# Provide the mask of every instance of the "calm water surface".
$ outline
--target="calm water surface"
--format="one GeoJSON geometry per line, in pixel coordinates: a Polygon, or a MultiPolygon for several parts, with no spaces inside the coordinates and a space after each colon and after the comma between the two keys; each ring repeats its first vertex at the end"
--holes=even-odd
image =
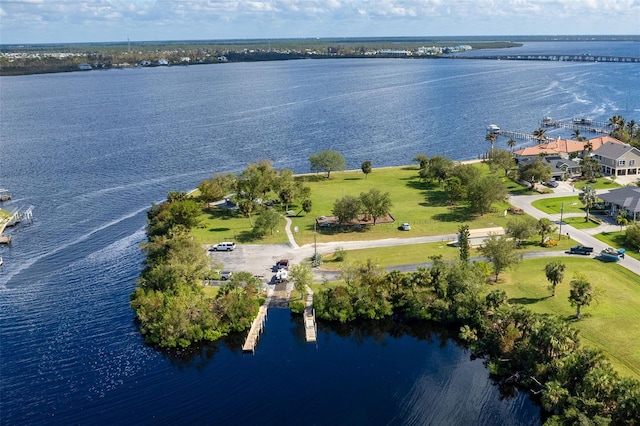
{"type": "Polygon", "coordinates": [[[442,154],[458,159],[475,158],[487,149],[483,129],[492,122],[507,130],[533,131],[546,114],[565,120],[580,115],[604,121],[614,113],[638,120],[640,113],[640,66],[631,64],[526,63],[481,61],[311,60],[301,61],[161,68],[0,78],[0,187],[10,188],[15,198],[2,208],[34,206],[35,222],[12,230],[14,246],[0,248],[5,263],[0,270],[0,419],[3,424],[169,423],[196,424],[289,424],[302,421],[318,424],[538,424],[538,410],[525,395],[501,400],[480,361],[469,361],[469,354],[450,341],[426,333],[419,335],[355,330],[347,334],[321,328],[317,347],[305,344],[298,325],[286,311],[272,310],[255,356],[242,355],[237,349],[241,336],[184,358],[171,358],[143,345],[127,304],[143,259],[137,246],[144,237],[145,210],[172,190],[188,190],[215,172],[239,171],[249,162],[269,157],[276,167],[308,172],[308,155],[326,148],[342,150],[351,169],[370,159],[374,167],[407,164],[417,153],[442,154]]]}

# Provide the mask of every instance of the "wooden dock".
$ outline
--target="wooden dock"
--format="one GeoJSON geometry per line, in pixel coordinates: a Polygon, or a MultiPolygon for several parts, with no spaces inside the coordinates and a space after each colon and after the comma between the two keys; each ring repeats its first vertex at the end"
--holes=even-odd
{"type": "Polygon", "coordinates": [[[543,140],[538,139],[540,138],[530,133],[511,131],[509,130],[501,130],[493,132],[497,135],[516,139],[535,140],[541,142],[551,141],[555,139],[546,136],[543,140]]]}
{"type": "Polygon", "coordinates": [[[317,342],[317,327],[315,319],[315,311],[313,308],[313,296],[314,294],[310,287],[306,287],[307,292],[307,296],[304,313],[303,315],[305,328],[305,334],[306,342],[317,342]]]}
{"type": "Polygon", "coordinates": [[[606,134],[610,134],[610,129],[606,128],[610,125],[605,122],[594,121],[589,119],[574,119],[569,123],[556,120],[550,117],[544,117],[541,122],[541,126],[545,127],[564,128],[569,128],[575,130],[582,130],[593,133],[606,134]]]}
{"type": "Polygon", "coordinates": [[[261,332],[263,331],[266,320],[268,308],[272,298],[273,294],[273,288],[270,288],[267,294],[267,297],[265,301],[262,306],[260,306],[257,317],[255,318],[245,341],[242,348],[243,352],[251,352],[255,354],[255,348],[258,342],[259,337],[261,332]]]}

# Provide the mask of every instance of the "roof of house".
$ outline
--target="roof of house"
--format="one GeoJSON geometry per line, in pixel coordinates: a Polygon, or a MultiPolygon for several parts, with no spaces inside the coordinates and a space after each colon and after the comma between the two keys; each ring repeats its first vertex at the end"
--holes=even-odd
{"type": "Polygon", "coordinates": [[[544,142],[532,147],[528,147],[515,151],[514,154],[521,156],[534,156],[542,154],[555,154],[579,152],[584,151],[587,144],[590,143],[593,151],[598,149],[607,143],[626,145],[622,142],[610,136],[601,136],[584,141],[579,141],[567,139],[558,139],[548,142],[544,142]]]}
{"type": "Polygon", "coordinates": [[[594,154],[610,159],[614,160],[619,158],[630,151],[634,151],[640,157],[640,150],[629,145],[622,145],[610,142],[609,141],[596,150],[594,150],[594,154]]]}
{"type": "MultiPolygon", "coordinates": [[[[558,155],[549,155],[541,158],[541,162],[542,161],[550,166],[554,174],[566,172],[566,169],[570,169],[581,168],[580,164],[574,161],[562,158],[558,155]]],[[[537,157],[527,157],[520,160],[519,163],[521,165],[527,164],[534,161],[537,157]]]]}
{"type": "Polygon", "coordinates": [[[605,201],[621,206],[632,212],[639,213],[640,211],[640,187],[628,186],[612,190],[607,193],[599,194],[598,197],[605,201]]]}

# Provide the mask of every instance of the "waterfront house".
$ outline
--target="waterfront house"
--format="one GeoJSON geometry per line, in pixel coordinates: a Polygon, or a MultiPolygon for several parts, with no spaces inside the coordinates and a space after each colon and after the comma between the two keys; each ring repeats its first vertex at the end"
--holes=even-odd
{"type": "Polygon", "coordinates": [[[581,156],[586,152],[597,150],[605,144],[610,143],[624,145],[622,142],[610,136],[599,136],[601,137],[592,138],[585,141],[580,141],[568,139],[558,139],[541,143],[537,145],[514,151],[514,155],[517,160],[528,157],[555,156],[559,156],[566,159],[581,156]]]}
{"type": "Polygon", "coordinates": [[[580,164],[572,160],[564,158],[558,155],[552,155],[554,156],[534,157],[527,157],[518,161],[519,168],[521,168],[525,165],[535,160],[535,158],[539,158],[542,162],[550,167],[552,172],[552,180],[563,181],[581,175],[581,168],[580,164]]]}
{"type": "Polygon", "coordinates": [[[640,150],[629,145],[608,142],[593,152],[593,157],[599,162],[602,173],[615,176],[637,176],[640,168],[640,150]]]}
{"type": "Polygon", "coordinates": [[[626,210],[628,219],[636,220],[640,219],[640,187],[634,186],[625,186],[599,195],[599,198],[603,200],[609,209],[608,214],[613,216],[622,210],[626,210]]]}

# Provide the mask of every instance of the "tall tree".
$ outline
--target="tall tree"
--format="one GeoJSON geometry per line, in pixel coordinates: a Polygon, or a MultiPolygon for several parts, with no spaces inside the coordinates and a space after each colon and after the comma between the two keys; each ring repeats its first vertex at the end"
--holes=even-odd
{"type": "Polygon", "coordinates": [[[496,141],[497,137],[496,133],[490,132],[486,134],[485,139],[486,140],[490,143],[491,149],[492,150],[493,150],[495,141],[496,141]]]}
{"type": "Polygon", "coordinates": [[[547,218],[542,218],[537,221],[536,228],[538,233],[541,237],[541,244],[544,243],[545,237],[553,232],[557,229],[554,223],[547,218]]]}
{"type": "Polygon", "coordinates": [[[545,266],[545,272],[547,280],[551,283],[552,296],[555,296],[555,292],[557,284],[561,282],[564,278],[565,265],[559,261],[552,261],[545,266]]]}
{"type": "Polygon", "coordinates": [[[579,198],[582,203],[586,208],[586,216],[585,221],[589,221],[589,213],[591,208],[593,208],[597,201],[598,197],[595,190],[592,186],[587,185],[582,188],[582,192],[579,194],[579,198]]]}
{"type": "Polygon", "coordinates": [[[581,309],[584,306],[589,306],[594,299],[594,289],[584,274],[576,272],[570,283],[570,292],[569,301],[572,307],[576,307],[576,319],[580,319],[581,309]]]}
{"type": "Polygon", "coordinates": [[[483,215],[491,209],[491,205],[495,202],[505,200],[508,194],[508,193],[504,183],[501,179],[494,176],[485,176],[471,183],[468,188],[468,200],[473,210],[474,211],[483,215]]]}
{"type": "Polygon", "coordinates": [[[497,282],[499,277],[499,273],[508,268],[518,264],[521,260],[521,256],[516,252],[516,248],[513,241],[503,236],[499,237],[491,235],[480,248],[480,250],[483,255],[492,265],[495,276],[495,282],[497,282]]]}
{"type": "Polygon", "coordinates": [[[494,173],[498,170],[504,171],[504,175],[507,176],[509,170],[515,165],[515,161],[511,153],[507,151],[500,149],[492,149],[489,154],[487,162],[489,164],[490,170],[494,173]]]}
{"type": "Polygon", "coordinates": [[[412,160],[412,161],[420,163],[419,164],[420,169],[428,167],[427,166],[429,161],[429,157],[425,154],[424,153],[420,153],[415,156],[412,160]]]}
{"type": "Polygon", "coordinates": [[[345,224],[358,217],[361,209],[361,203],[359,199],[353,196],[347,195],[339,199],[334,202],[334,206],[332,210],[332,214],[337,217],[340,224],[345,224]]]}
{"type": "Polygon", "coordinates": [[[468,263],[469,259],[470,243],[470,234],[468,225],[460,225],[458,228],[458,239],[460,250],[459,257],[462,262],[468,263]]]}
{"type": "Polygon", "coordinates": [[[596,174],[600,169],[600,165],[596,159],[591,156],[587,155],[588,156],[584,156],[581,162],[581,172],[583,177],[590,182],[595,182],[596,178],[596,174]]]}
{"type": "Polygon", "coordinates": [[[291,266],[289,273],[290,278],[294,285],[294,287],[299,293],[302,299],[306,293],[306,286],[313,284],[313,274],[311,269],[308,265],[304,264],[300,264],[291,266]]]}
{"type": "Polygon", "coordinates": [[[544,182],[549,180],[552,176],[552,172],[551,167],[543,162],[540,158],[535,158],[534,160],[523,166],[520,170],[520,178],[525,181],[533,183],[538,182],[544,182]]]}
{"type": "Polygon", "coordinates": [[[508,221],[506,230],[507,234],[511,235],[515,239],[517,247],[520,247],[521,242],[535,235],[537,225],[537,221],[533,218],[529,216],[525,216],[508,221]]]}
{"type": "Polygon", "coordinates": [[[534,138],[540,143],[546,140],[547,139],[546,134],[546,130],[542,128],[537,128],[533,133],[534,138]]]}
{"type": "Polygon", "coordinates": [[[344,157],[340,152],[333,150],[324,150],[318,153],[312,154],[309,158],[311,165],[311,171],[315,173],[320,172],[327,172],[327,178],[330,178],[330,173],[333,171],[341,171],[346,169],[346,162],[344,157]]]}
{"type": "Polygon", "coordinates": [[[368,178],[368,173],[369,175],[372,171],[372,165],[371,161],[364,161],[361,166],[361,171],[362,169],[363,174],[365,174],[365,178],[368,178]]]}
{"type": "Polygon", "coordinates": [[[389,192],[383,193],[374,187],[366,193],[361,193],[359,198],[365,214],[372,217],[374,225],[375,226],[378,218],[385,216],[389,213],[392,206],[391,198],[389,192]]]}
{"type": "Polygon", "coordinates": [[[454,204],[462,200],[466,197],[467,193],[467,189],[465,185],[463,185],[461,180],[458,176],[453,176],[445,180],[444,185],[444,189],[447,195],[447,197],[450,203],[454,204]]]}
{"type": "Polygon", "coordinates": [[[253,232],[257,235],[265,235],[269,231],[272,236],[275,228],[279,225],[281,220],[281,216],[276,211],[271,208],[266,208],[261,211],[256,220],[253,228],[253,232]]]}
{"type": "Polygon", "coordinates": [[[237,181],[238,197],[254,201],[261,197],[263,198],[274,187],[277,176],[277,172],[273,168],[270,160],[261,160],[261,161],[249,164],[243,172],[238,177],[237,181]]]}
{"type": "Polygon", "coordinates": [[[513,153],[514,146],[515,148],[516,143],[515,139],[511,138],[510,137],[507,141],[507,145],[513,153]]]}

